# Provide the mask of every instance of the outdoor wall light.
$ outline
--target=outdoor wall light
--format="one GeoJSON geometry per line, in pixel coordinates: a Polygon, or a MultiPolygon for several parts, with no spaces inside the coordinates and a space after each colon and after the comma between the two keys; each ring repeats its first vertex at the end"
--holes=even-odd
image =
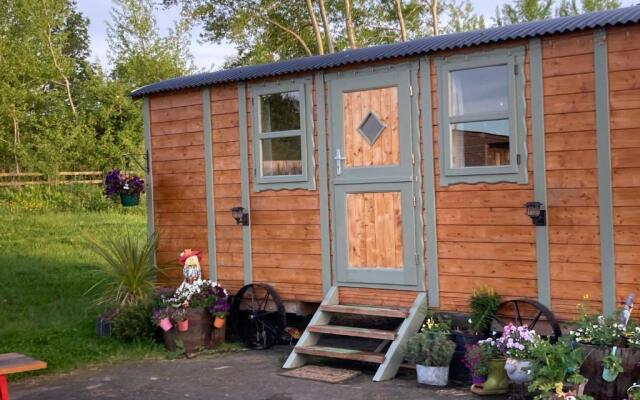
{"type": "Polygon", "coordinates": [[[241,224],[244,226],[248,226],[249,224],[249,216],[248,214],[243,207],[239,206],[237,207],[233,207],[231,210],[233,218],[235,219],[237,224],[241,224]]]}
{"type": "Polygon", "coordinates": [[[541,209],[542,203],[534,201],[535,202],[528,202],[525,204],[527,215],[531,218],[533,225],[538,226],[546,226],[546,211],[541,209]]]}

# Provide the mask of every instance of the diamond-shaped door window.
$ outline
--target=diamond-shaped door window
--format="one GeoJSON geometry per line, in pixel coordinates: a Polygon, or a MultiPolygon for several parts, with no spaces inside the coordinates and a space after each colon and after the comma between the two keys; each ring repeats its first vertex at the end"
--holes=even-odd
{"type": "Polygon", "coordinates": [[[386,127],[380,120],[373,112],[369,112],[364,119],[357,129],[360,134],[365,138],[369,145],[373,145],[380,136],[386,127]]]}

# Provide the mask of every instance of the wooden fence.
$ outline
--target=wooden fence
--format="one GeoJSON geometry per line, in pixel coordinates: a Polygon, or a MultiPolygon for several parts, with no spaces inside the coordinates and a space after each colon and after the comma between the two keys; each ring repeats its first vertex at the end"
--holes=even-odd
{"type": "Polygon", "coordinates": [[[99,171],[81,171],[77,172],[60,172],[53,177],[40,173],[0,173],[0,187],[7,186],[16,187],[32,185],[53,184],[101,184],[103,181],[103,172],[99,171]]]}

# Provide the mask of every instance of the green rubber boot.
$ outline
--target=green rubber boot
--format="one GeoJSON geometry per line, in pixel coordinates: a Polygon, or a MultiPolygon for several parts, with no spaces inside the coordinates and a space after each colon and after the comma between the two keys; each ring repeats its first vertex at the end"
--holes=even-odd
{"type": "Polygon", "coordinates": [[[509,386],[507,374],[504,368],[505,364],[505,359],[493,359],[489,361],[489,371],[487,379],[485,383],[481,385],[472,385],[471,390],[474,394],[481,395],[489,395],[504,394],[508,392],[509,386]]]}

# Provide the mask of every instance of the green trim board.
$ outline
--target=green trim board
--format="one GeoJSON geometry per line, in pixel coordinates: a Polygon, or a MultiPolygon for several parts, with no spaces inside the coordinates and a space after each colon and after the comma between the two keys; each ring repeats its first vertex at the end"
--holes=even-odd
{"type": "Polygon", "coordinates": [[[215,229],[215,213],[214,190],[213,167],[213,148],[212,135],[211,112],[211,106],[210,91],[214,88],[206,87],[202,89],[204,144],[205,170],[206,204],[207,212],[207,240],[209,268],[209,280],[217,280],[216,234],[215,229]]]}
{"type": "MultiPolygon", "coordinates": [[[[248,151],[247,121],[246,98],[246,84],[242,82],[238,84],[238,107],[239,119],[240,159],[241,187],[241,205],[250,216],[250,199],[248,151]]],[[[252,272],[251,226],[251,218],[249,218],[249,226],[242,226],[243,248],[243,257],[244,279],[246,285],[253,281],[252,272]]]]}
{"type": "Polygon", "coordinates": [[[424,270],[424,256],[425,252],[424,239],[424,220],[422,211],[423,209],[422,180],[422,160],[423,156],[421,146],[421,135],[419,119],[420,117],[420,105],[418,95],[420,84],[418,77],[418,73],[420,66],[420,62],[411,64],[410,83],[412,90],[411,113],[411,121],[413,132],[412,136],[413,172],[413,193],[416,203],[414,215],[415,243],[416,265],[418,280],[417,290],[425,291],[424,270]]]}
{"type": "MultiPolygon", "coordinates": [[[[544,114],[543,81],[542,50],[540,38],[530,39],[530,66],[532,121],[533,151],[534,195],[535,201],[542,203],[546,208],[547,202],[546,173],[544,114]]],[[[551,307],[551,296],[549,262],[549,248],[548,225],[536,226],[536,256],[538,301],[547,307],[551,307]]]]}
{"type": "Polygon", "coordinates": [[[441,145],[440,168],[440,186],[446,186],[457,183],[476,183],[483,182],[487,183],[510,182],[524,184],[528,183],[526,138],[524,61],[525,55],[524,45],[511,48],[440,57],[435,60],[437,69],[439,110],[439,141],[441,145]],[[509,122],[510,142],[509,152],[510,156],[510,164],[502,166],[491,166],[455,168],[451,167],[451,137],[448,126],[453,123],[471,123],[475,121],[487,121],[507,118],[509,122]],[[452,72],[501,65],[506,65],[511,77],[508,82],[509,103],[507,111],[491,114],[483,113],[472,115],[450,116],[450,90],[452,86],[450,77],[452,72]]]}
{"type": "Polygon", "coordinates": [[[326,116],[325,109],[325,92],[324,75],[321,73],[315,73],[315,82],[316,96],[315,100],[316,108],[318,147],[319,185],[320,218],[321,240],[321,256],[323,293],[326,295],[332,286],[331,255],[331,248],[329,203],[328,187],[329,183],[327,168],[327,136],[325,120],[326,116]]]}
{"type": "MultiPolygon", "coordinates": [[[[146,201],[147,213],[147,233],[150,237],[155,231],[155,227],[154,218],[155,214],[154,210],[153,193],[153,182],[152,159],[152,148],[150,122],[150,112],[149,97],[147,96],[143,98],[142,108],[143,116],[143,136],[144,140],[146,169],[145,182],[146,201]]],[[[155,265],[156,260],[156,256],[155,252],[152,256],[152,261],[155,265]]]]}
{"type": "Polygon", "coordinates": [[[606,29],[597,29],[593,33],[595,76],[596,128],[598,179],[599,216],[600,232],[600,251],[603,309],[604,314],[613,315],[616,310],[615,249],[614,244],[613,219],[612,180],[610,130],[610,121],[608,59],[608,51],[606,39],[606,29]]]}
{"type": "Polygon", "coordinates": [[[436,308],[440,306],[439,297],[439,275],[437,245],[437,233],[435,191],[435,170],[434,161],[432,108],[431,85],[431,75],[430,62],[428,58],[424,57],[420,59],[420,78],[421,108],[423,148],[423,164],[424,218],[427,264],[427,289],[429,305],[436,308]]]}
{"type": "Polygon", "coordinates": [[[300,189],[315,190],[315,168],[314,157],[313,124],[312,77],[252,84],[248,87],[251,96],[252,132],[254,176],[253,190],[257,192],[267,190],[300,189]],[[261,139],[272,139],[299,136],[301,144],[302,175],[262,176],[259,170],[262,162],[260,158],[261,150],[260,145],[261,139]],[[297,91],[302,94],[299,105],[300,121],[300,129],[290,131],[270,132],[266,133],[260,132],[261,121],[259,99],[261,95],[297,91]]]}

